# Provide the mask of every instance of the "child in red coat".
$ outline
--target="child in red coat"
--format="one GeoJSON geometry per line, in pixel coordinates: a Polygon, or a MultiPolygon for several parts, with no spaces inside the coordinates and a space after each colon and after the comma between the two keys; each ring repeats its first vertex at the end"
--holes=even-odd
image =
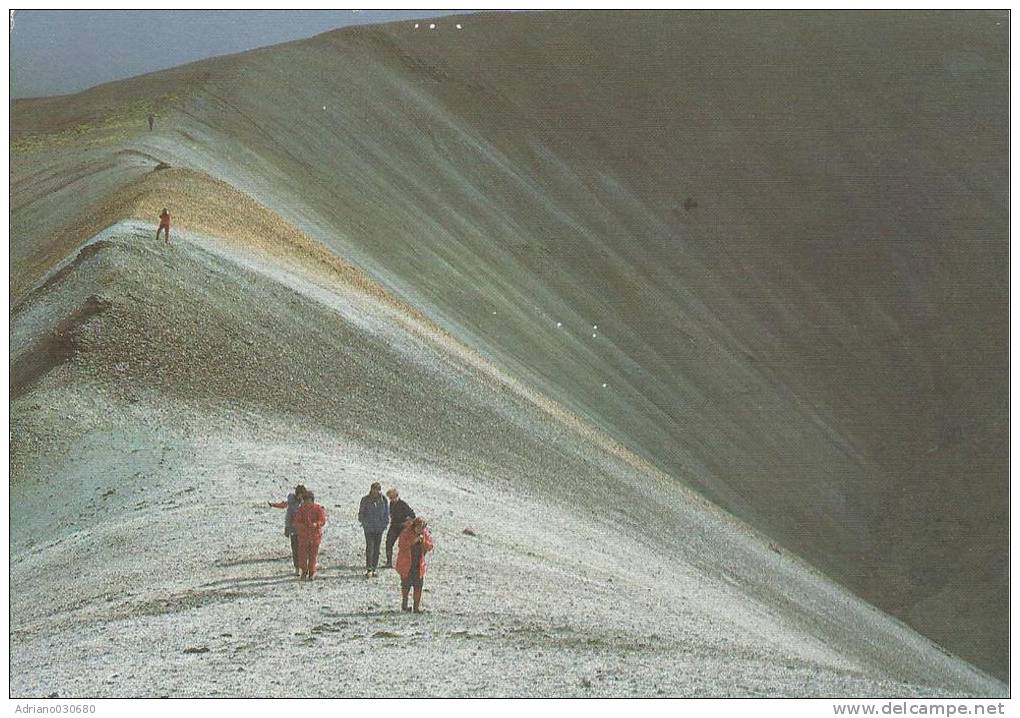
{"type": "Polygon", "coordinates": [[[323,528],[327,521],[324,508],[320,505],[315,503],[313,492],[307,491],[304,496],[303,504],[296,511],[293,518],[293,524],[298,533],[299,553],[299,564],[301,571],[301,579],[313,580],[316,572],[318,552],[323,533],[323,528]]]}
{"type": "Polygon", "coordinates": [[[408,596],[410,589],[414,589],[413,609],[415,613],[421,613],[421,601],[424,577],[426,569],[425,554],[435,547],[425,520],[421,517],[406,520],[398,541],[398,553],[396,563],[396,569],[401,578],[402,611],[411,611],[408,605],[408,596]]]}

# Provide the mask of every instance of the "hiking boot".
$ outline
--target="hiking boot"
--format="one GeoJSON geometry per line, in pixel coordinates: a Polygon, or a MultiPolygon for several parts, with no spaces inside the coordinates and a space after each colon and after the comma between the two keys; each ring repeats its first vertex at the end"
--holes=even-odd
{"type": "Polygon", "coordinates": [[[400,609],[404,612],[411,612],[412,610],[410,606],[405,605],[400,609]]]}
{"type": "Polygon", "coordinates": [[[387,562],[384,566],[381,567],[384,569],[392,569],[393,567],[391,562],[387,562]]]}
{"type": "Polygon", "coordinates": [[[420,608],[414,608],[413,611],[416,614],[421,614],[425,612],[424,609],[420,608]]]}

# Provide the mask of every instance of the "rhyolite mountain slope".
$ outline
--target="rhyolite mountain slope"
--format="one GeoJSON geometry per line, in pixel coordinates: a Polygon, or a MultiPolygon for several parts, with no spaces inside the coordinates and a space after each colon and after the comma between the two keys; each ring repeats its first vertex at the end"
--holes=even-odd
{"type": "MultiPolygon", "coordinates": [[[[482,14],[440,21],[433,32],[409,23],[347,30],[103,86],[72,97],[15,102],[12,111],[12,297],[17,304],[53,264],[107,224],[103,208],[164,162],[222,179],[350,263],[521,383],[575,413],[685,486],[690,486],[860,595],[971,662],[1003,678],[1007,667],[1008,385],[1008,20],[1005,13],[591,13],[482,14]],[[155,133],[136,131],[153,107],[159,116],[155,133]]],[[[184,204],[170,209],[181,226],[209,230],[184,204]]],[[[240,207],[228,220],[243,229],[248,213],[240,207]]],[[[649,524],[652,537],[674,527],[649,524]]]]}
{"type": "Polygon", "coordinates": [[[257,241],[223,221],[216,236],[185,229],[170,248],[153,241],[148,220],[128,219],[109,225],[47,279],[12,315],[12,358],[11,693],[17,697],[222,696],[1005,696],[1006,687],[837,584],[479,357],[258,205],[193,170],[156,172],[131,188],[141,215],[166,196],[211,224],[225,208],[244,208],[257,241]],[[357,501],[374,481],[397,486],[430,525],[437,545],[427,568],[424,616],[400,612],[396,573],[364,577],[364,537],[355,520],[357,501]],[[329,515],[316,581],[303,583],[294,577],[280,512],[266,505],[300,482],[312,488],[329,515]]]}

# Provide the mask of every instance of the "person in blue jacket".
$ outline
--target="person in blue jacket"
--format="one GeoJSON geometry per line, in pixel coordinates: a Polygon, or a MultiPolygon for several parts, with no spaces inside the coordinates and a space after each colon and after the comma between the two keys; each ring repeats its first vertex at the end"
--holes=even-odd
{"type": "Polygon", "coordinates": [[[388,499],[382,495],[380,483],[376,482],[371,485],[369,493],[361,499],[358,516],[358,520],[364,531],[366,543],[366,578],[375,577],[378,565],[382,535],[387,528],[390,516],[388,499]]]}
{"type": "Polygon", "coordinates": [[[397,488],[390,488],[386,493],[390,501],[390,525],[385,544],[386,556],[385,568],[393,568],[393,550],[398,538],[404,527],[404,523],[408,518],[412,519],[416,517],[414,510],[403,500],[399,496],[397,488]]]}
{"type": "Polygon", "coordinates": [[[307,492],[306,486],[298,484],[292,493],[288,494],[286,501],[276,502],[268,502],[271,507],[275,508],[286,509],[284,535],[290,539],[295,575],[301,575],[301,569],[299,563],[299,545],[297,532],[293,524],[294,514],[301,505],[307,492]]]}

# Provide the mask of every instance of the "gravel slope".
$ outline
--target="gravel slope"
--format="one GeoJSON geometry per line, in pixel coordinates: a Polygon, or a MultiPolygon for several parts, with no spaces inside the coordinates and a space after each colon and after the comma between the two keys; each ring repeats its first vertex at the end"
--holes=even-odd
{"type": "Polygon", "coordinates": [[[15,102],[12,107],[12,295],[16,299],[77,245],[126,215],[150,218],[169,201],[179,225],[244,244],[275,231],[257,203],[468,345],[516,380],[557,402],[670,476],[713,500],[855,591],[985,669],[1005,678],[1008,655],[1008,323],[1008,16],[995,12],[566,13],[476,14],[417,33],[409,23],[351,29],[103,86],[74,97],[15,102]],[[221,181],[222,203],[211,201],[206,181],[175,173],[185,167],[221,181]],[[156,132],[143,131],[150,108],[159,112],[156,132]],[[150,172],[161,161],[176,168],[163,175],[150,172]]]}
{"type": "Polygon", "coordinates": [[[432,667],[417,677],[412,692],[430,695],[1000,695],[1006,688],[769,544],[762,536],[603,438],[538,405],[464,350],[348,277],[288,266],[228,241],[188,232],[170,249],[152,240],[150,225],[129,220],[107,229],[73,265],[30,295],[11,317],[12,365],[45,358],[52,368],[16,387],[12,401],[11,688],[15,696],[386,695],[411,691],[398,677],[416,659],[432,667]],[[415,508],[431,519],[438,547],[430,563],[424,616],[397,612],[397,581],[388,571],[372,582],[361,578],[355,502],[373,480],[399,486],[415,508]],[[264,506],[299,481],[314,488],[330,513],[321,580],[309,586],[290,577],[280,513],[264,506]],[[49,353],[55,326],[64,350],[49,353]]]}

